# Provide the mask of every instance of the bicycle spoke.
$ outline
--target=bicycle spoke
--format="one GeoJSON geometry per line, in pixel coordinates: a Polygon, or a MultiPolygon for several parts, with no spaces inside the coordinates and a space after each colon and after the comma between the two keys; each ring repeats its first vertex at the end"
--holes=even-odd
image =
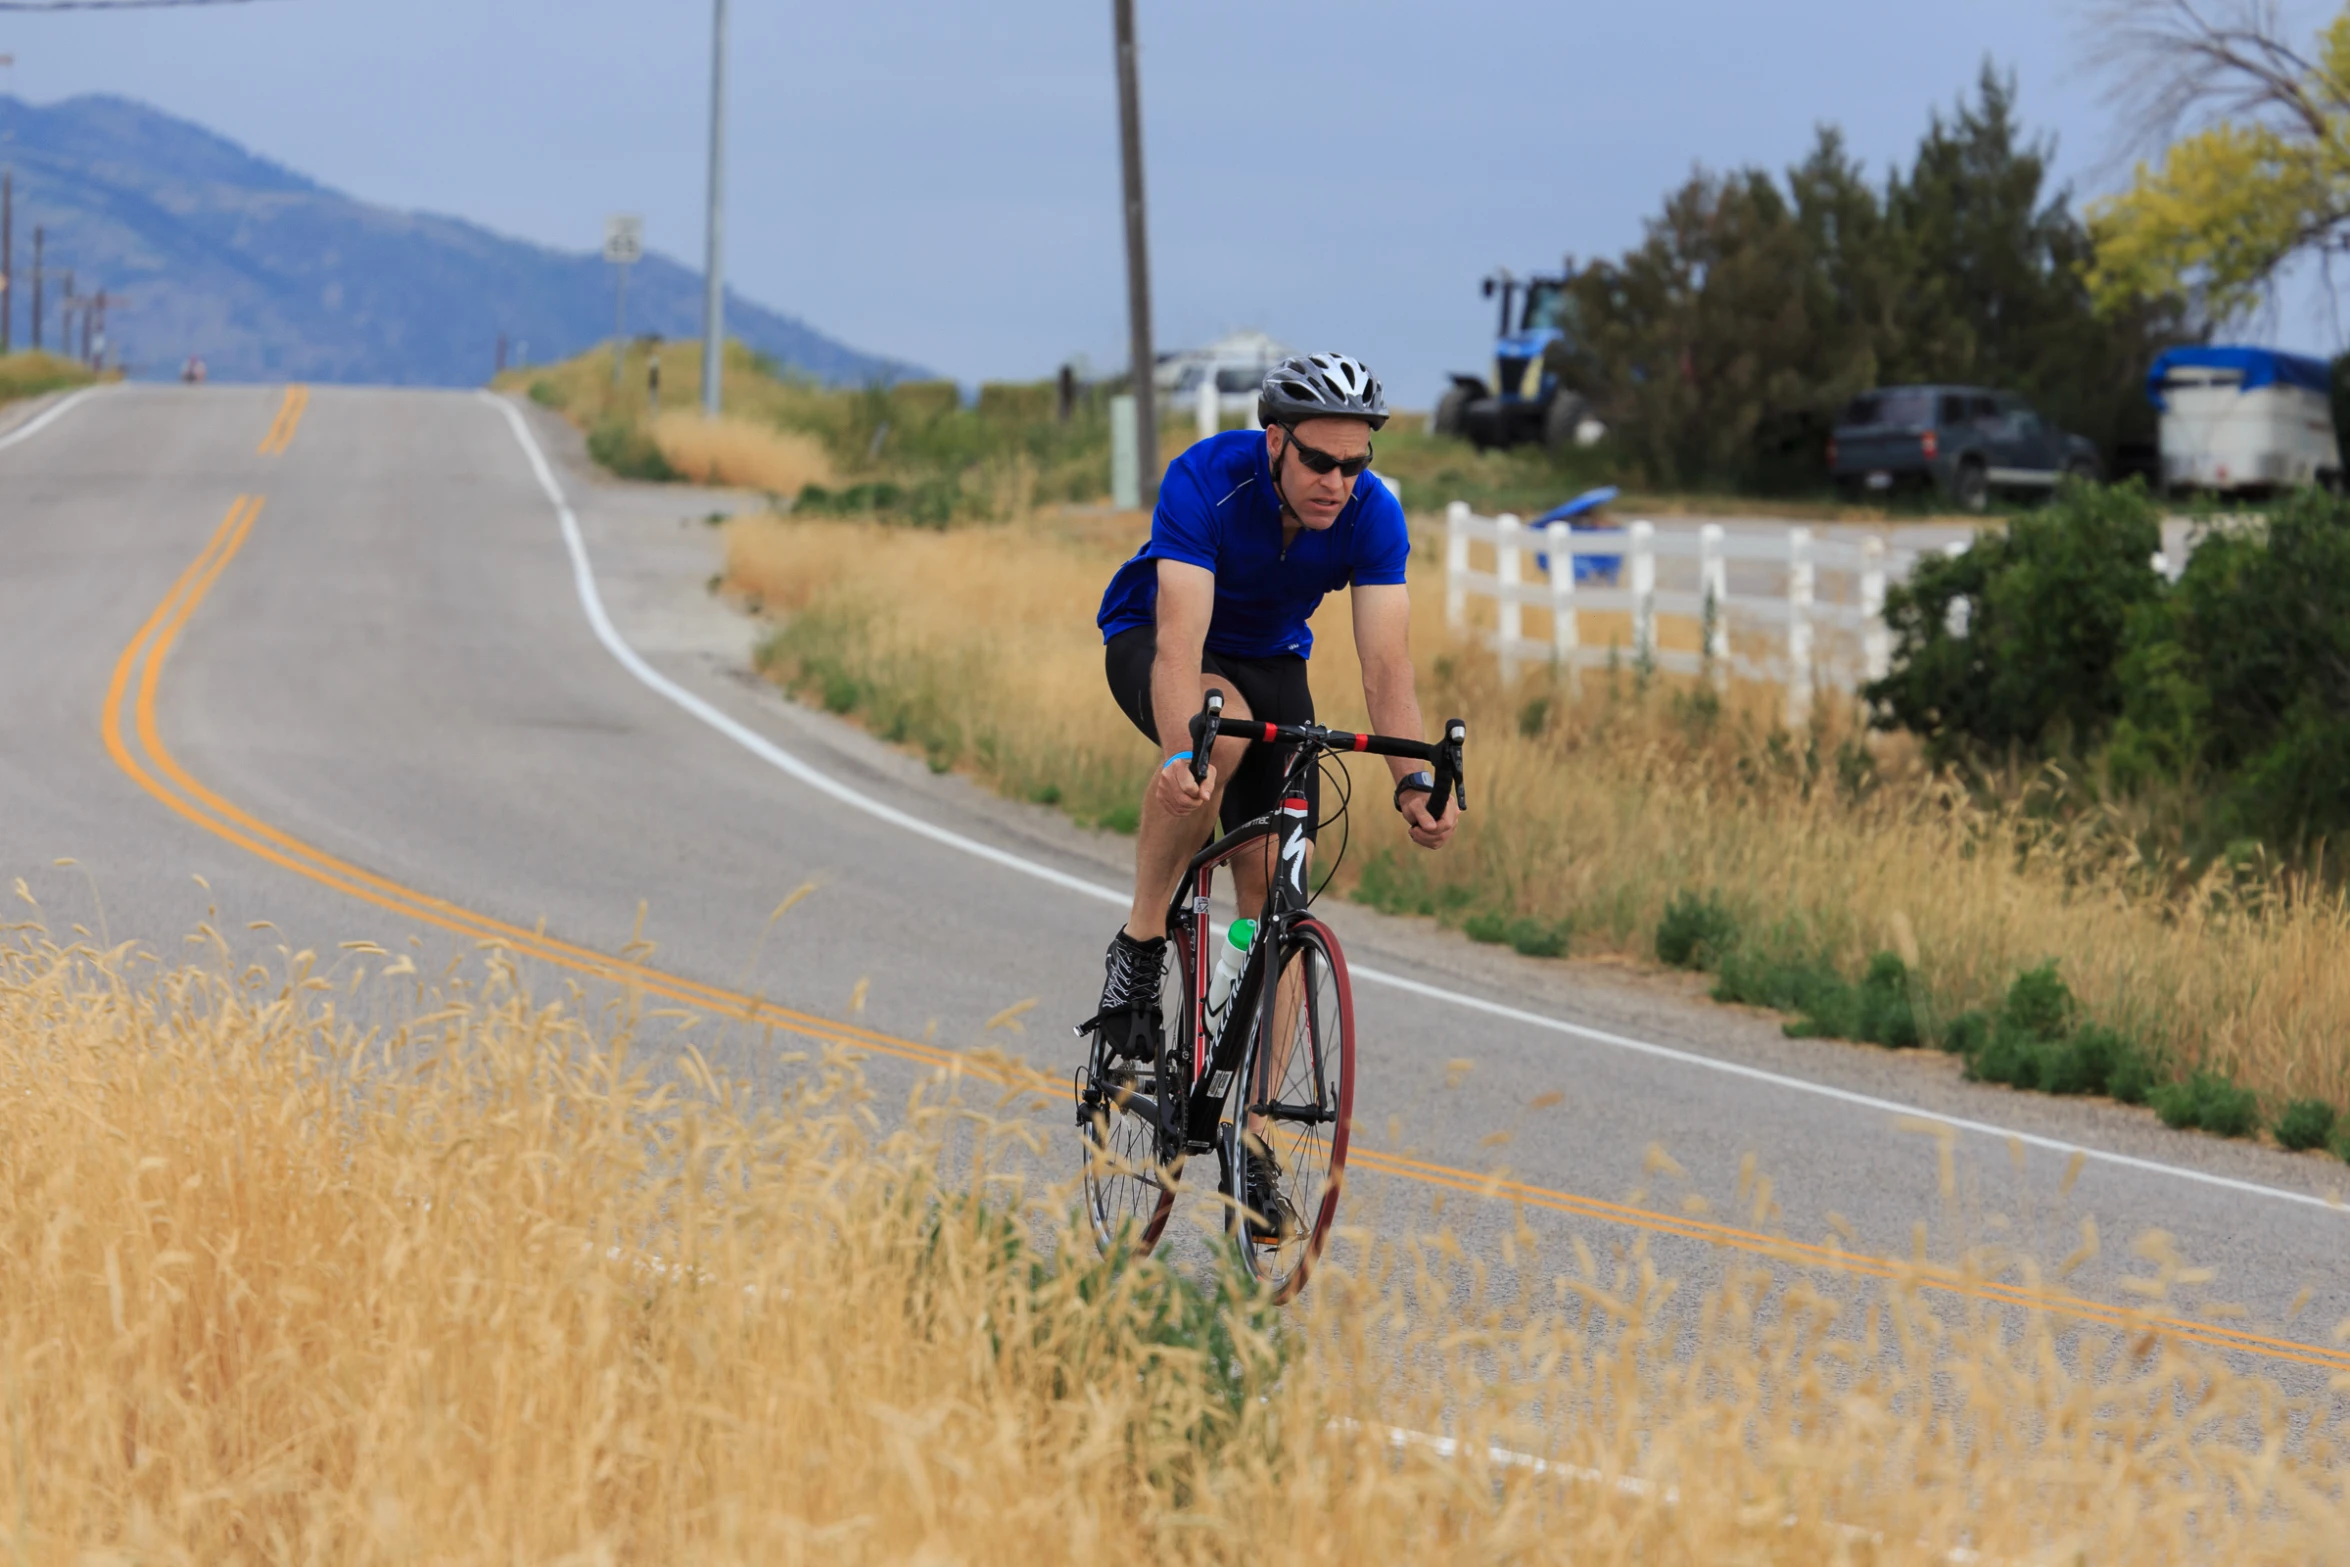
{"type": "Polygon", "coordinates": [[[1272,1223],[1271,1235],[1236,1207],[1232,1220],[1246,1265],[1283,1300],[1295,1294],[1318,1256],[1334,1218],[1345,1158],[1353,1057],[1351,999],[1334,939],[1318,921],[1303,920],[1286,936],[1272,1015],[1258,1014],[1236,1122],[1226,1124],[1227,1164],[1235,1200],[1245,1206],[1247,1156],[1269,1154],[1279,1169],[1276,1211],[1255,1215],[1272,1223]]]}
{"type": "MultiPolygon", "coordinates": [[[[1088,1066],[1079,1070],[1075,1084],[1083,1160],[1081,1180],[1082,1203],[1097,1243],[1105,1252],[1122,1247],[1148,1254],[1163,1231],[1180,1179],[1180,1149],[1162,1135],[1168,1100],[1179,1097],[1183,1086],[1169,1070],[1171,1053],[1163,1049],[1153,1061],[1113,1061],[1108,1042],[1096,1036],[1088,1066]]],[[[1171,959],[1162,986],[1162,1014],[1169,1033],[1186,1026],[1185,1001],[1191,981],[1189,941],[1181,932],[1171,932],[1171,959]]]]}

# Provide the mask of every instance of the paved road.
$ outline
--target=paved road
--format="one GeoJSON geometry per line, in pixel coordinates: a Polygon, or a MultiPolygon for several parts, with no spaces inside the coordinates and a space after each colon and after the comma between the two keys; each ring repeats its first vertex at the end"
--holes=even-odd
{"type": "MultiPolygon", "coordinates": [[[[1072,1059],[1061,1025],[1088,1010],[1110,928],[1123,845],[979,793],[766,692],[741,674],[749,632],[703,591],[716,554],[703,497],[596,482],[561,429],[523,410],[578,514],[580,541],[615,630],[669,695],[625,667],[591,627],[557,513],[505,406],[474,394],[317,389],[290,430],[283,388],[118,388],[90,397],[0,451],[0,878],[24,878],[54,928],[137,937],[164,952],[206,920],[254,953],[365,939],[447,955],[501,930],[527,953],[537,985],[611,976],[633,934],[656,943],[638,980],[685,1000],[751,991],[771,999],[783,1034],[728,1033],[721,1064],[761,1073],[870,985],[860,1016],[885,1101],[948,1052],[1008,1046],[1058,1074],[1072,1059]],[[963,839],[944,843],[809,785],[712,724],[715,715],[881,807],[963,839]],[[199,558],[201,597],[178,630],[151,615],[199,558]],[[779,900],[809,879],[821,889],[761,935],[779,900]],[[1024,1034],[986,1024],[1031,997],[1024,1034]]],[[[2141,1113],[1964,1085],[1944,1060],[1779,1037],[1775,1025],[1597,965],[1530,962],[1412,923],[1343,907],[1332,914],[1361,970],[1360,1161],[1348,1211],[1423,1224],[1437,1196],[1473,1251],[1495,1257],[1516,1212],[1542,1237],[1540,1273],[1566,1270],[1570,1231],[1603,1253],[1645,1238],[1668,1272],[1703,1279],[1758,1233],[1738,1190],[1745,1157],[1771,1179],[1776,1212],[1760,1227],[1812,1244],[1842,1225],[1855,1252],[1907,1255],[1915,1222],[2060,1258],[2092,1217],[2106,1244],[2066,1285],[2090,1304],[2118,1302],[2129,1236],[2159,1226],[2218,1279],[2165,1307],[2205,1339],[2260,1335],[2236,1351],[2305,1386],[2346,1363],[2329,1332],[2350,1310],[2350,1216],[2319,1201],[2349,1173],[2329,1162],[2166,1132],[2141,1113]],[[1940,1191],[1935,1140],[1895,1105],[1954,1124],[1956,1199],[1940,1191]],[[1453,1190],[1506,1159],[1516,1207],[1453,1190]],[[1688,1181],[1643,1173],[1650,1144],[1670,1150],[1688,1181]],[[2094,1151],[2067,1196],[2058,1189],[2073,1145],[2094,1151]],[[1705,1232],[1684,1191],[1712,1200],[1705,1232]]]]}

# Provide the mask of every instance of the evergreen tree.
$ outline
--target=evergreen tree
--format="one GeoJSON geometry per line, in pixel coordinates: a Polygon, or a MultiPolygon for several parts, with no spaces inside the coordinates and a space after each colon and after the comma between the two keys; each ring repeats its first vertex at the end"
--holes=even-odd
{"type": "Polygon", "coordinates": [[[1779,182],[1762,169],[1695,175],[1671,196],[1634,251],[1588,267],[1576,281],[1583,334],[1557,351],[1556,369],[1597,401],[1635,461],[1654,482],[1801,489],[1821,482],[1825,443],[1837,413],[1857,391],[1911,380],[1985,384],[2027,395],[2054,421],[2110,448],[2152,432],[2138,380],[2156,350],[2186,336],[2176,301],[2140,301],[2100,317],[2086,283],[2092,248],[2064,190],[2047,188],[2052,146],[2020,131],[2013,82],[1985,65],[1975,101],[1932,119],[1912,167],[1873,190],[1834,127],[1822,126],[1811,153],[1779,182]]]}

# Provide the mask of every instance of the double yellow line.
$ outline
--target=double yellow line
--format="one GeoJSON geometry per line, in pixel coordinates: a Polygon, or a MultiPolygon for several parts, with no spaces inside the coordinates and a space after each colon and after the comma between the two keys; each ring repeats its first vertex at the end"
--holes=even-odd
{"type": "Polygon", "coordinates": [[[161,672],[182,629],[247,539],[264,503],[262,496],[238,496],[198,557],[185,569],[118,657],[102,712],[102,735],[112,758],[141,788],[193,824],[280,867],[390,913],[584,974],[714,1012],[824,1040],[869,1047],[933,1066],[969,1065],[958,1052],[846,1025],[594,951],[463,907],[353,865],[255,817],[190,775],[164,743],[155,718],[161,672]]]}
{"type": "MultiPolygon", "coordinates": [[[[145,791],[196,826],[281,868],[398,916],[587,976],[758,1026],[972,1075],[1052,1100],[1067,1092],[1067,1083],[1018,1064],[986,1060],[778,1005],[761,997],[695,981],[583,947],[465,908],[351,864],[265,823],[191,776],[164,744],[156,720],[158,689],[167,658],[181,631],[245,543],[263,510],[264,496],[239,495],[194,561],[182,572],[119,656],[100,717],[104,743],[117,765],[145,791]]],[[[1682,1215],[1673,1215],[1546,1188],[1418,1158],[1356,1147],[1349,1167],[1479,1197],[1710,1244],[1793,1264],[1883,1279],[1907,1278],[1935,1291],[2002,1305],[2043,1310],[2131,1332],[2152,1332],[2184,1343],[2350,1373],[2350,1353],[2183,1318],[2150,1314],[2045,1289],[2006,1284],[1682,1215]]]]}
{"type": "Polygon", "coordinates": [[[274,422],[258,448],[259,455],[281,455],[293,440],[310,397],[309,389],[302,385],[294,385],[287,388],[274,422]]]}

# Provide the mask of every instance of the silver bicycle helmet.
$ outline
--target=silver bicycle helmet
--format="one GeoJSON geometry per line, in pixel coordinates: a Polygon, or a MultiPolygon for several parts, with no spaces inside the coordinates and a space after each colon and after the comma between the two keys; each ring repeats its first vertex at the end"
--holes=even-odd
{"type": "Polygon", "coordinates": [[[1266,426],[1285,426],[1308,419],[1331,417],[1360,419],[1378,431],[1390,417],[1380,384],[1362,363],[1344,354],[1318,353],[1289,357],[1271,370],[1262,384],[1258,406],[1259,422],[1266,426]]]}

